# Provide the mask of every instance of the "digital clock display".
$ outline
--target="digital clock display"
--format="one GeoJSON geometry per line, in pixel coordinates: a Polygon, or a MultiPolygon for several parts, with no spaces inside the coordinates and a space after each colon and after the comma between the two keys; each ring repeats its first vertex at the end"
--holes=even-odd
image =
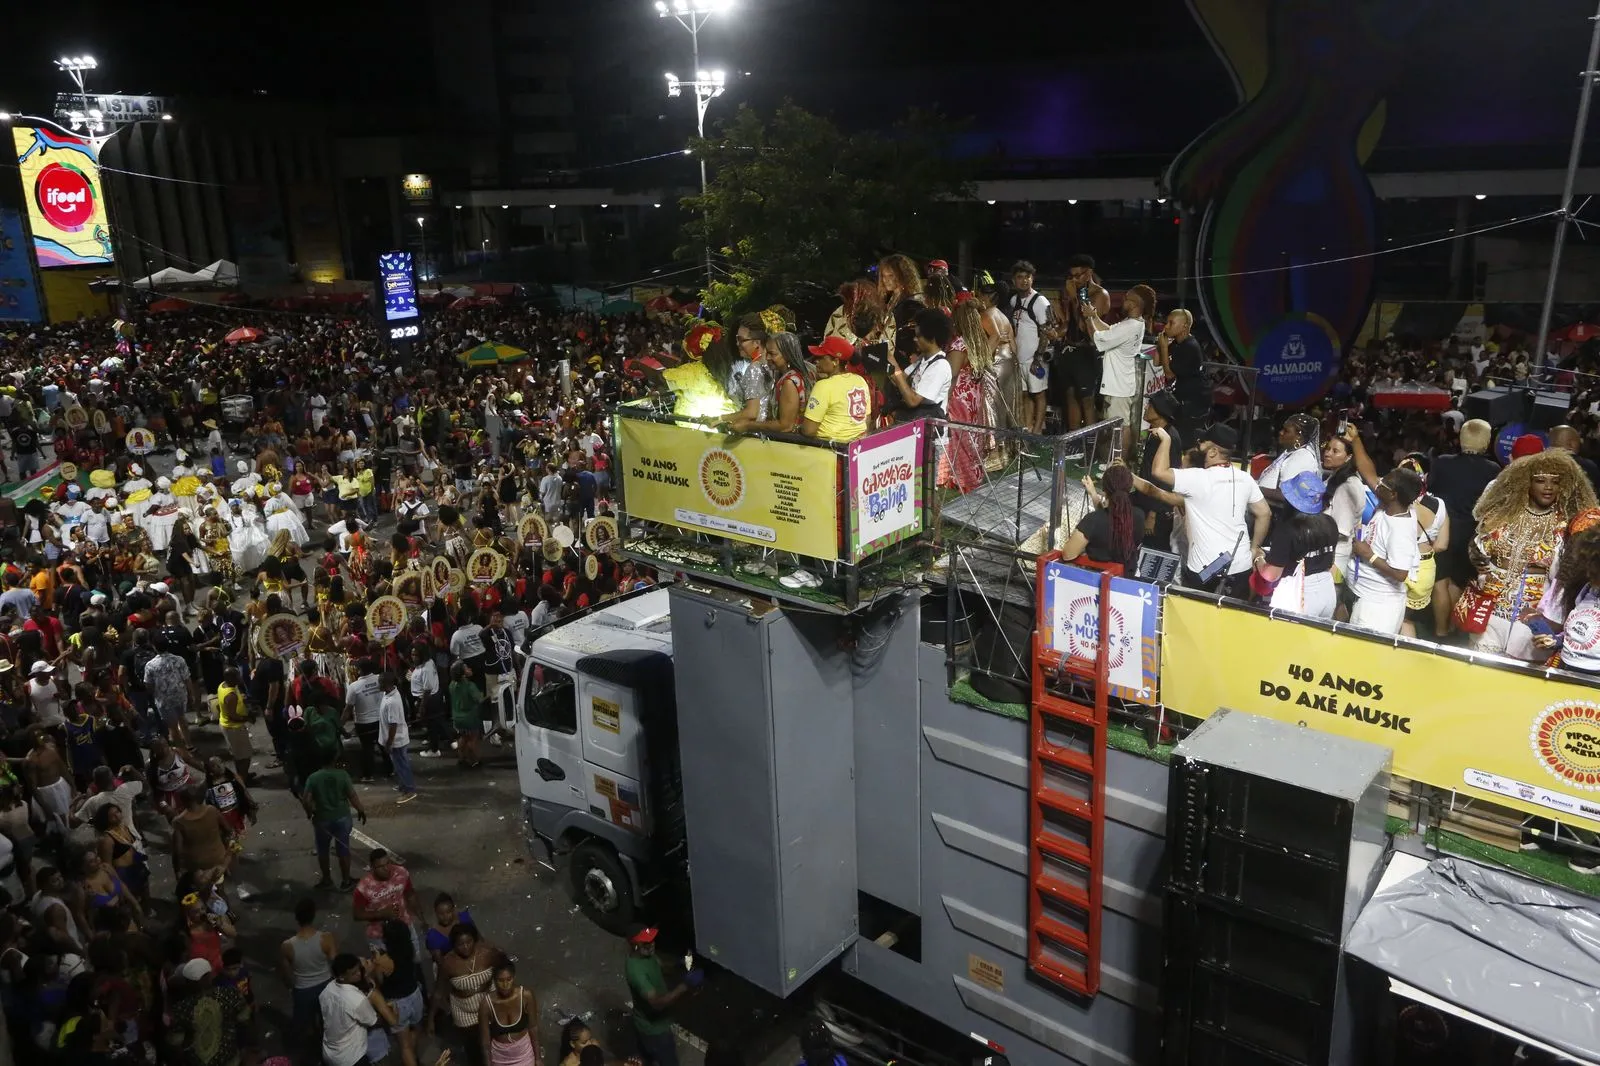
{"type": "Polygon", "coordinates": [[[398,340],[413,339],[421,336],[421,328],[418,322],[392,324],[389,328],[389,340],[398,340]]]}

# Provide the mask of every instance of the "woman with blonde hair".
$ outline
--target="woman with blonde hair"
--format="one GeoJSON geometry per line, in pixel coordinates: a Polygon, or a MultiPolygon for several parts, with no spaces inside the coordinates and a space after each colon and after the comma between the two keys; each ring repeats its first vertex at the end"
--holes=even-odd
{"type": "Polygon", "coordinates": [[[902,357],[901,363],[909,362],[916,352],[916,332],[912,324],[918,312],[926,307],[922,277],[915,264],[909,257],[898,253],[887,256],[880,261],[878,273],[879,291],[886,309],[893,322],[893,328],[886,333],[884,339],[888,340],[891,352],[902,357]]]}
{"type": "Polygon", "coordinates": [[[1596,505],[1596,497],[1585,475],[1569,453],[1554,448],[1514,460],[1484,490],[1473,510],[1478,529],[1468,551],[1477,575],[1456,604],[1452,619],[1456,628],[1468,634],[1469,643],[1477,650],[1530,659],[1540,656],[1524,619],[1538,610],[1552,562],[1574,516],[1596,505]]]}

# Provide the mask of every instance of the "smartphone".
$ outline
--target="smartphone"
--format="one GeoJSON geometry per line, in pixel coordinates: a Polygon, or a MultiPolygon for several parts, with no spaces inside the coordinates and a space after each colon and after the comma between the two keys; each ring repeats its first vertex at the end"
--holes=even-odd
{"type": "Polygon", "coordinates": [[[1337,427],[1337,435],[1341,437],[1345,436],[1350,425],[1349,420],[1340,420],[1337,427]]]}
{"type": "Polygon", "coordinates": [[[1080,303],[1087,307],[1091,302],[1090,285],[1086,282],[1079,287],[1078,294],[1080,303]]]}

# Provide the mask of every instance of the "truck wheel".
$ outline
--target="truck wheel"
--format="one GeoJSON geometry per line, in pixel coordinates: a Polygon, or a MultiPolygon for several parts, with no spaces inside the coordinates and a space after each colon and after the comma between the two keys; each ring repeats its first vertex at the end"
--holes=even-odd
{"type": "Polygon", "coordinates": [[[633,923],[636,910],[631,881],[619,858],[608,845],[591,840],[582,844],[573,852],[569,867],[572,888],[580,905],[592,920],[613,933],[624,934],[633,923]]]}

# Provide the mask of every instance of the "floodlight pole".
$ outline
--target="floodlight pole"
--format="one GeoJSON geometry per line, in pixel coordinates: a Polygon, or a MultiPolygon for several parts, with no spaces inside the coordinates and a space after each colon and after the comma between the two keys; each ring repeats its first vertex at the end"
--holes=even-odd
{"type": "Polygon", "coordinates": [[[1600,17],[1600,3],[1591,19],[1592,29],[1586,65],[1580,76],[1582,80],[1578,109],[1560,206],[1557,210],[1557,225],[1538,330],[1534,366],[1536,372],[1546,363],[1550,327],[1562,254],[1568,227],[1572,220],[1572,207],[1585,132],[1596,78],[1600,75],[1600,17]]]}

